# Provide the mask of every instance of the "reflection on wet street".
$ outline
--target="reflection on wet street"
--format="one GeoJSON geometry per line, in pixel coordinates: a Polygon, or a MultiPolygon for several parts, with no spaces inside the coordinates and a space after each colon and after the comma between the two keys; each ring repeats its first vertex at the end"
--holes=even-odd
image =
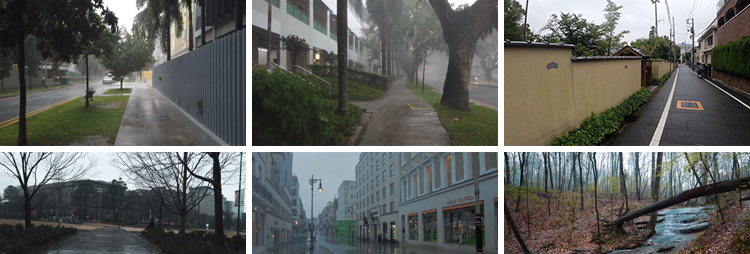
{"type": "MultiPolygon", "coordinates": [[[[400,254],[434,254],[439,249],[425,249],[393,243],[380,243],[363,240],[354,240],[350,242],[341,242],[320,236],[317,243],[312,253],[309,249],[309,242],[305,242],[299,241],[290,243],[282,247],[268,251],[265,253],[276,254],[383,254],[387,253],[400,254]]],[[[458,252],[450,252],[454,253],[462,254],[458,252]]]]}

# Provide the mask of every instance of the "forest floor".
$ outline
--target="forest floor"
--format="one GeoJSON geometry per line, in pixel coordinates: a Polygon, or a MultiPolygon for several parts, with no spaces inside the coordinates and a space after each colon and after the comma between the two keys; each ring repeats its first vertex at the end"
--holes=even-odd
{"type": "MultiPolygon", "coordinates": [[[[596,213],[593,205],[594,201],[593,192],[584,192],[584,209],[581,211],[580,193],[550,191],[549,195],[544,194],[543,190],[530,188],[528,202],[525,191],[509,192],[516,195],[521,194],[520,203],[517,208],[518,196],[513,196],[506,190],[506,203],[516,226],[530,252],[543,253],[606,253],[620,249],[628,249],[646,244],[646,230],[639,230],[632,224],[625,223],[626,237],[618,238],[608,238],[606,244],[599,245],[592,241],[597,232],[596,213]]],[[[746,226],[744,220],[748,215],[750,203],[746,201],[742,203],[745,207],[744,211],[739,208],[735,199],[734,205],[724,208],[724,214],[727,224],[722,224],[717,212],[711,214],[713,225],[703,233],[683,247],[681,252],[677,247],[671,253],[728,253],[730,242],[739,229],[746,226]]],[[[610,221],[618,217],[615,213],[621,214],[620,208],[624,208],[625,199],[619,194],[605,194],[599,193],[598,200],[599,220],[610,221]]],[[[506,217],[504,223],[504,247],[505,253],[523,253],[519,244],[511,230],[506,217]]],[[[652,203],[652,200],[644,195],[641,201],[629,196],[629,211],[633,211],[652,203]]],[[[648,220],[650,216],[642,216],[632,221],[648,220]]],[[[601,226],[600,231],[604,234],[605,228],[601,226]]],[[[746,192],[743,197],[749,196],[746,192]]]]}

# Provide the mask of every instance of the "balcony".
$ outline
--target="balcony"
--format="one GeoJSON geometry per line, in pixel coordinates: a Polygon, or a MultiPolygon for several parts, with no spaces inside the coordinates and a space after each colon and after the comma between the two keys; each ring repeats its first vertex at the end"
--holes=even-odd
{"type": "Polygon", "coordinates": [[[330,32],[330,37],[335,41],[337,41],[337,36],[335,34],[331,33],[330,32]]]}
{"type": "Polygon", "coordinates": [[[206,26],[213,26],[218,23],[222,21],[226,18],[234,14],[235,1],[211,0],[205,0],[206,26]]]}
{"type": "Polygon", "coordinates": [[[314,29],[324,34],[324,35],[327,34],[327,30],[324,26],[320,25],[317,21],[312,22],[314,23],[314,29]]]}
{"type": "Polygon", "coordinates": [[[288,2],[287,3],[287,13],[292,16],[306,24],[309,24],[309,17],[297,7],[292,5],[288,2]]]}

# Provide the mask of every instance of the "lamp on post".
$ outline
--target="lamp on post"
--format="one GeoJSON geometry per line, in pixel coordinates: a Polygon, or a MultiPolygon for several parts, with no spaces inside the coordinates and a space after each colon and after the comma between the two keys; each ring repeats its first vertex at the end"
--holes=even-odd
{"type": "Polygon", "coordinates": [[[311,220],[310,229],[310,250],[314,249],[314,240],[313,235],[314,231],[313,208],[314,203],[313,202],[314,187],[314,183],[318,182],[319,184],[319,189],[318,187],[319,192],[322,192],[322,180],[320,179],[315,179],[313,174],[309,180],[309,184],[311,185],[311,208],[310,215],[311,213],[310,222],[311,220]]]}

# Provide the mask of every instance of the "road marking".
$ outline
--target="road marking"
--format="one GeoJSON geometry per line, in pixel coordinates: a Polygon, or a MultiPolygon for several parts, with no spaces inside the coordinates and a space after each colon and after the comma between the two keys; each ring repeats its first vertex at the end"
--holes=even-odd
{"type": "MultiPolygon", "coordinates": [[[[69,99],[58,102],[41,108],[30,112],[26,114],[26,118],[28,118],[40,113],[58,106],[71,101],[80,97],[75,97],[70,99],[69,99]]],[[[13,124],[17,123],[19,118],[18,117],[14,117],[14,118],[7,120],[3,122],[0,122],[0,128],[3,128],[13,124]]]]}
{"type": "Polygon", "coordinates": [[[432,109],[430,108],[415,108],[409,103],[407,103],[410,107],[412,110],[417,109],[432,109]]]}
{"type": "Polygon", "coordinates": [[[750,106],[749,106],[734,96],[727,92],[710,81],[705,79],[702,80],[704,80],[712,85],[716,88],[723,92],[738,102],[745,107],[749,109],[750,109],[750,106]]]}
{"type": "Polygon", "coordinates": [[[649,145],[652,146],[658,146],[664,129],[668,114],[671,104],[676,86],[676,82],[678,79],[679,73],[679,69],[678,69],[675,77],[671,91],[661,117],[651,141],[649,145]]]}
{"type": "Polygon", "coordinates": [[[688,101],[678,100],[677,103],[677,109],[681,109],[698,110],[704,110],[704,109],[699,101],[688,101]],[[683,103],[692,103],[696,104],[696,107],[685,107],[684,108],[683,103]]]}

